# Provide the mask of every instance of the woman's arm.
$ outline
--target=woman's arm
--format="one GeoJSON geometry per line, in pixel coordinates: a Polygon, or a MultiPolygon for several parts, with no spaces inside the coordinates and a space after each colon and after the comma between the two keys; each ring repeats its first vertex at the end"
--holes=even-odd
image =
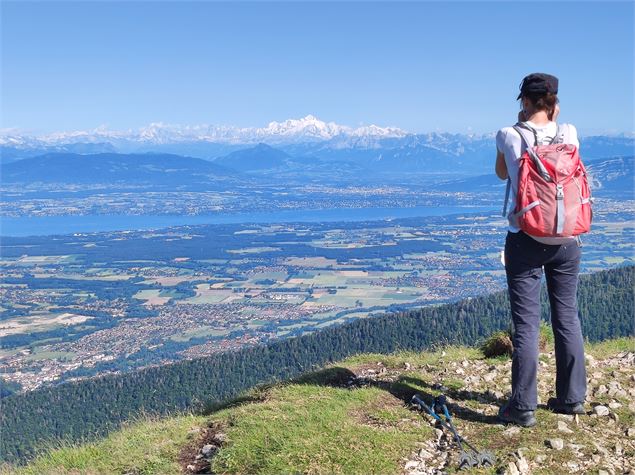
{"type": "Polygon", "coordinates": [[[505,160],[504,154],[497,149],[497,153],[495,169],[496,175],[502,180],[506,180],[508,177],[508,172],[505,160]]]}

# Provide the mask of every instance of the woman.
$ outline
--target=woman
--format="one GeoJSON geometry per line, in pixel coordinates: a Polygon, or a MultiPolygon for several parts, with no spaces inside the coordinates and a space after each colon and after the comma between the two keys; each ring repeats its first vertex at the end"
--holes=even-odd
{"type": "MultiPolygon", "coordinates": [[[[504,252],[506,273],[514,328],[512,366],[512,393],[510,399],[499,411],[499,417],[502,421],[526,427],[536,425],[538,349],[540,314],[540,292],[542,271],[544,267],[551,310],[552,325],[555,339],[556,377],[556,398],[549,399],[548,406],[552,411],[568,414],[581,414],[585,412],[586,382],[585,358],[576,295],[581,252],[576,237],[536,237],[528,235],[515,226],[510,214],[510,219],[504,252]]],[[[531,130],[538,144],[549,144],[557,133],[556,119],[558,115],[558,78],[547,74],[533,73],[524,78],[520,87],[521,110],[517,120],[531,130]]],[[[496,174],[501,179],[511,179],[511,209],[513,214],[515,206],[519,166],[518,161],[526,147],[518,132],[513,127],[505,127],[498,131],[496,138],[497,149],[496,174]]],[[[564,142],[579,146],[575,126],[566,124],[564,142]]]]}

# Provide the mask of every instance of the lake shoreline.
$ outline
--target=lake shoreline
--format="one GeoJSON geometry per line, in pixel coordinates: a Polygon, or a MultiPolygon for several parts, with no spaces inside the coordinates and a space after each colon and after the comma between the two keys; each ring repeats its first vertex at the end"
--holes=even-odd
{"type": "Polygon", "coordinates": [[[0,217],[0,237],[20,237],[120,231],[160,229],[175,226],[214,224],[269,223],[300,222],[323,222],[381,220],[435,216],[446,216],[458,214],[468,214],[494,211],[492,206],[420,206],[408,208],[360,208],[326,209],[306,209],[243,213],[221,213],[209,215],[96,215],[24,217],[0,217]]]}

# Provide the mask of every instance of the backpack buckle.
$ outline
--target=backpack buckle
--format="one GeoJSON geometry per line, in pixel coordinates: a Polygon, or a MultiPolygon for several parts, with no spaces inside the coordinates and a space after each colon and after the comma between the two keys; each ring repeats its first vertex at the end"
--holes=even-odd
{"type": "Polygon", "coordinates": [[[557,186],[556,184],[556,199],[559,200],[563,200],[564,198],[564,192],[562,184],[558,184],[557,186]]]}

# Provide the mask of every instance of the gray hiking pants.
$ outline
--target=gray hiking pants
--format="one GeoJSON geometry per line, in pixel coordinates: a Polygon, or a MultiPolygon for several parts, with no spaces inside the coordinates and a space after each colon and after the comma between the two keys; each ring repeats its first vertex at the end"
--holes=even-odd
{"type": "Polygon", "coordinates": [[[535,410],[537,406],[537,380],[540,313],[540,294],[542,270],[544,266],[551,311],[551,318],[555,341],[556,377],[556,396],[561,403],[571,403],[584,402],[586,395],[586,374],[583,342],[577,304],[577,288],[581,251],[578,244],[548,245],[540,243],[521,231],[517,233],[508,232],[505,245],[506,271],[512,316],[514,325],[512,367],[512,392],[510,404],[520,410],[535,410]]]}

